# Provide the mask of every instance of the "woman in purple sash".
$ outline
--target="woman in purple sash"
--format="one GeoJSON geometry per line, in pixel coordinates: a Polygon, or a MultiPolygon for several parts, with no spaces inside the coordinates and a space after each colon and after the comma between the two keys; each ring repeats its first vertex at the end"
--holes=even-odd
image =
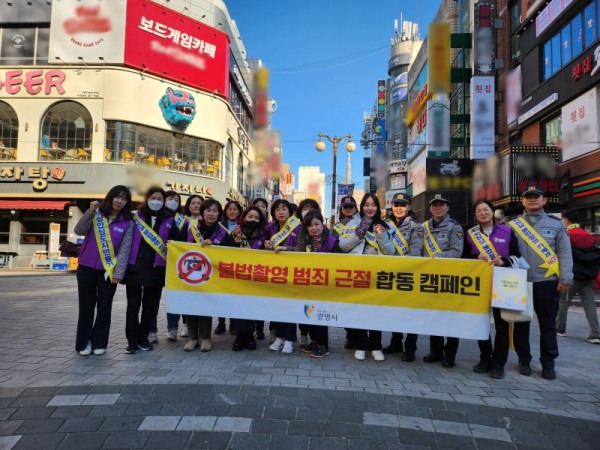
{"type": "Polygon", "coordinates": [[[173,216],[165,207],[165,191],[159,187],[151,187],[145,195],[145,201],[141,208],[134,213],[134,229],[132,246],[124,282],[126,286],[127,301],[126,324],[126,335],[128,342],[126,353],[135,354],[139,350],[148,351],[153,349],[153,345],[149,342],[148,335],[152,322],[158,312],[161,294],[165,283],[166,267],[166,245],[168,240],[176,240],[180,232],[174,224],[173,216]]]}
{"type": "Polygon", "coordinates": [[[89,208],[75,226],[74,231],[76,235],[84,235],[85,239],[80,249],[77,272],[79,311],[75,349],[83,356],[93,354],[102,356],[106,351],[110,331],[112,304],[117,285],[123,279],[130,253],[133,228],[131,209],[131,192],[126,186],[118,185],[111,189],[102,202],[92,201],[89,208]],[[109,253],[101,253],[99,248],[108,249],[109,253]],[[94,311],[96,316],[94,321],[94,311]]]}
{"type": "MultiPolygon", "coordinates": [[[[339,246],[339,242],[335,235],[325,226],[323,216],[319,210],[314,209],[307,212],[303,219],[304,226],[307,231],[306,241],[303,248],[297,247],[298,251],[317,253],[341,253],[339,246]]],[[[307,345],[300,348],[303,353],[309,353],[309,356],[315,358],[321,358],[330,354],[328,342],[328,327],[321,325],[305,325],[312,341],[307,345]]]]}
{"type": "MultiPolygon", "coordinates": [[[[266,238],[266,215],[256,206],[249,206],[242,214],[241,219],[242,225],[233,229],[232,234],[235,244],[242,248],[248,248],[256,250],[264,250],[266,238]]],[[[233,319],[236,331],[236,338],[232,347],[232,351],[240,351],[244,349],[253,350],[257,348],[256,342],[254,334],[256,320],[240,319],[233,319]]]]}
{"type": "MultiPolygon", "coordinates": [[[[221,204],[215,199],[210,198],[203,201],[199,209],[199,213],[201,220],[189,220],[187,234],[187,242],[192,242],[199,243],[203,246],[210,245],[236,246],[226,228],[220,223],[223,212],[221,204]]],[[[212,317],[208,316],[188,315],[187,314],[186,319],[189,335],[189,339],[184,348],[185,351],[192,351],[199,347],[202,352],[207,352],[212,350],[211,330],[212,326],[212,317]]]]}

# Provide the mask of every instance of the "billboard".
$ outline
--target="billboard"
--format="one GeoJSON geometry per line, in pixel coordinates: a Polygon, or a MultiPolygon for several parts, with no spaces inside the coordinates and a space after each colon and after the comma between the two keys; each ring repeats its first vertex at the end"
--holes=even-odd
{"type": "Polygon", "coordinates": [[[598,88],[594,88],[562,107],[561,121],[562,133],[562,162],[564,162],[582,155],[599,148],[598,115],[598,88]]]}
{"type": "Polygon", "coordinates": [[[495,78],[486,76],[474,76],[471,80],[471,148],[470,155],[471,159],[485,159],[495,154],[495,78]]]}
{"type": "Polygon", "coordinates": [[[473,161],[469,159],[431,158],[426,161],[426,186],[427,190],[436,192],[443,191],[470,191],[472,186],[473,161]]]}
{"type": "Polygon", "coordinates": [[[446,99],[442,100],[429,100],[427,103],[427,117],[426,121],[427,125],[426,132],[427,152],[429,157],[448,157],[450,152],[450,101],[446,99]]]}
{"type": "Polygon", "coordinates": [[[62,0],[53,3],[50,36],[49,62],[59,64],[71,63],[78,64],[122,64],[139,69],[143,72],[169,79],[228,98],[229,59],[230,55],[228,35],[161,5],[145,0],[62,0]]]}
{"type": "Polygon", "coordinates": [[[473,43],[474,65],[473,70],[475,76],[480,75],[493,76],[495,71],[495,62],[497,50],[497,39],[495,25],[497,4],[495,0],[482,0],[478,3],[474,4],[474,24],[473,43]]]}
{"type": "Polygon", "coordinates": [[[520,65],[506,74],[505,81],[505,102],[507,123],[510,129],[517,124],[518,114],[522,99],[522,78],[521,67],[520,65]]]}
{"type": "Polygon", "coordinates": [[[446,93],[450,93],[450,23],[433,23],[429,25],[428,38],[428,79],[429,91],[435,94],[446,93]]]}
{"type": "Polygon", "coordinates": [[[409,167],[410,178],[412,186],[412,195],[413,197],[421,193],[425,192],[426,188],[426,169],[427,153],[423,150],[416,158],[410,162],[409,167]]]}

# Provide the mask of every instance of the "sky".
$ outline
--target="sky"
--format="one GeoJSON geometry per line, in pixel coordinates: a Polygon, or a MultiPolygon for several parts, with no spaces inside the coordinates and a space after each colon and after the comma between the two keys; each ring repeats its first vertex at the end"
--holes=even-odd
{"type": "MultiPolygon", "coordinates": [[[[376,98],[378,80],[387,79],[388,61],[390,57],[390,40],[393,36],[395,19],[403,18],[418,23],[421,40],[427,35],[427,28],[442,0],[225,0],[232,19],[236,21],[248,58],[260,59],[271,72],[269,96],[277,101],[277,109],[272,118],[272,128],[281,131],[284,163],[289,163],[297,178],[299,166],[319,166],[326,175],[332,174],[333,160],[332,145],[326,140],[327,148],[320,154],[314,147],[319,131],[333,137],[351,133],[357,148],[352,155],[352,180],[358,189],[363,189],[362,169],[365,152],[359,142],[363,127],[363,113],[372,111],[376,98]]],[[[345,144],[339,144],[336,173],[345,177],[346,157],[345,144]]]]}

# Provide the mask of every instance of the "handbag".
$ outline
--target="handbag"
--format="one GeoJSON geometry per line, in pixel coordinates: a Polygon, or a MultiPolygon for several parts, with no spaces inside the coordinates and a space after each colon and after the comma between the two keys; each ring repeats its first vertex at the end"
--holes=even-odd
{"type": "Polygon", "coordinates": [[[516,268],[493,267],[493,274],[492,297],[492,307],[520,311],[526,310],[527,288],[527,270],[516,268]]]}
{"type": "Polygon", "coordinates": [[[504,309],[501,308],[500,311],[501,318],[505,321],[510,323],[515,322],[528,322],[532,320],[533,316],[533,282],[527,282],[527,293],[525,309],[524,311],[519,311],[504,309]]]}
{"type": "Polygon", "coordinates": [[[74,243],[70,241],[66,240],[60,244],[59,249],[61,257],[78,257],[81,247],[81,243],[74,243]]]}

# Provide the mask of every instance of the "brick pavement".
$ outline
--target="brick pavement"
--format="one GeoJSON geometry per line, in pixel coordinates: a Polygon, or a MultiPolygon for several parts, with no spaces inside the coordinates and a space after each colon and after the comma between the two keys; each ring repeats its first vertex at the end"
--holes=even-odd
{"type": "MultiPolygon", "coordinates": [[[[478,358],[477,342],[462,340],[453,370],[420,362],[428,348],[427,337],[420,337],[417,361],[403,364],[395,354],[385,362],[355,361],[351,352],[343,348],[344,330],[331,329],[332,355],[316,361],[299,352],[285,356],[268,351],[266,341],[260,342],[258,351],[231,352],[232,336],[215,336],[213,353],[183,352],[184,339],[172,344],[164,339],[165,318],[163,306],[159,318],[159,342],[154,351],[129,355],[124,353],[125,291],[120,287],[115,298],[110,346],[106,355],[81,357],[73,350],[77,311],[76,282],[71,274],[60,276],[0,276],[0,448],[12,449],[27,448],[164,448],[299,449],[492,448],[596,448],[600,435],[600,347],[585,343],[588,328],[581,308],[571,308],[567,338],[559,338],[561,355],[557,362],[558,381],[547,381],[540,378],[537,345],[532,345],[534,375],[526,378],[515,373],[516,357],[511,353],[504,381],[471,372],[478,358]]],[[[537,343],[537,324],[532,324],[532,342],[537,343]]]]}

